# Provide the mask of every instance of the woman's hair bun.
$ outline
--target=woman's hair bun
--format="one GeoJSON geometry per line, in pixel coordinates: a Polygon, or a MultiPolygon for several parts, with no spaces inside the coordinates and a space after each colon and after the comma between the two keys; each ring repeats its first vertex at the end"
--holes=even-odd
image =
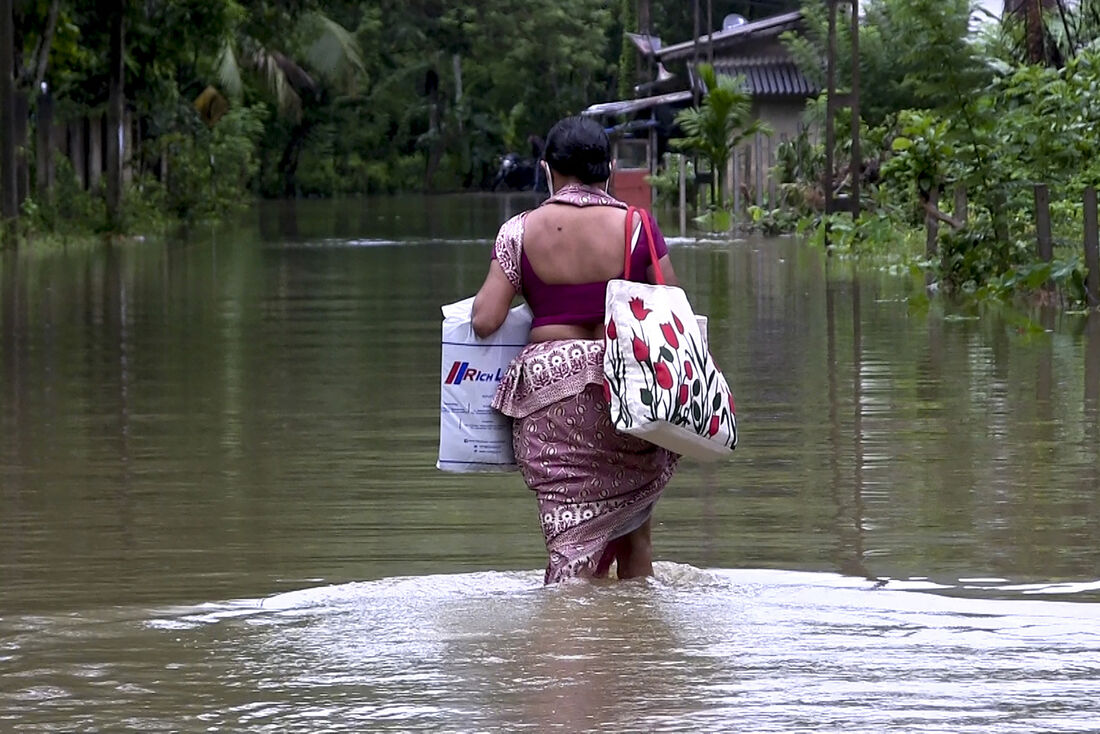
{"type": "Polygon", "coordinates": [[[565,175],[575,177],[587,185],[606,181],[610,175],[610,143],[601,125],[590,118],[575,116],[563,119],[554,125],[548,133],[544,154],[544,158],[553,170],[565,175]]]}

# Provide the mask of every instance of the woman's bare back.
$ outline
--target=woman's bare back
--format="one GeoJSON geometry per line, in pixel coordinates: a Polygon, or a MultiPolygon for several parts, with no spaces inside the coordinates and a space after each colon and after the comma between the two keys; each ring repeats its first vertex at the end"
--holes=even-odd
{"type": "Polygon", "coordinates": [[[624,233],[625,211],[616,207],[605,206],[581,207],[559,204],[549,204],[529,213],[524,224],[523,249],[532,268],[542,281],[549,284],[574,284],[604,281],[617,277],[622,273],[624,258],[624,233]]]}

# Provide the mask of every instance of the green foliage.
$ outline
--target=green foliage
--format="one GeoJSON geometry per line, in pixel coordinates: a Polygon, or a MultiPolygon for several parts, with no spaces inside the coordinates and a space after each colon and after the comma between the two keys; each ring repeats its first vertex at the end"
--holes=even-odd
{"type": "Polygon", "coordinates": [[[23,210],[25,217],[23,224],[29,232],[52,232],[62,235],[82,234],[90,229],[101,228],[106,220],[106,207],[102,198],[83,188],[68,157],[61,156],[56,160],[55,185],[51,197],[47,200],[29,199],[24,203],[23,210]]]}
{"type": "Polygon", "coordinates": [[[796,230],[815,246],[826,248],[835,255],[868,256],[879,257],[891,262],[901,259],[909,263],[914,263],[918,249],[919,231],[901,225],[886,211],[863,211],[854,222],[850,214],[837,212],[832,214],[801,218],[796,230]]]}
{"type": "Polygon", "coordinates": [[[931,190],[938,187],[945,181],[955,154],[955,148],[951,138],[951,121],[920,110],[905,110],[899,114],[897,124],[900,132],[891,142],[892,156],[883,167],[882,174],[886,179],[897,178],[903,186],[914,186],[917,193],[926,197],[931,190]]]}
{"type": "Polygon", "coordinates": [[[233,107],[211,130],[198,123],[188,132],[174,132],[162,136],[150,144],[150,156],[164,159],[167,172],[165,180],[159,181],[150,176],[141,181],[148,198],[181,219],[189,220],[219,217],[238,208],[246,201],[247,185],[256,173],[259,165],[257,146],[263,131],[263,121],[268,111],[262,104],[249,107],[233,107]]]}
{"type": "MultiPolygon", "coordinates": [[[[1033,291],[1052,281],[1071,302],[1080,302],[1084,271],[1078,260],[1082,233],[1081,197],[1084,187],[1100,183],[1100,51],[1100,46],[1083,41],[1088,26],[1074,10],[1065,25],[1081,32],[1062,66],[1019,65],[1006,38],[1018,29],[977,37],[968,28],[966,1],[867,0],[861,32],[861,97],[864,120],[872,125],[861,130],[864,159],[864,212],[856,223],[847,214],[805,216],[799,227],[815,242],[824,243],[826,230],[830,247],[837,253],[865,254],[891,250],[907,257],[908,266],[931,276],[946,290],[995,298],[1033,291]],[[1056,255],[1054,265],[1036,261],[1034,186],[1037,182],[1049,186],[1056,255]],[[937,258],[924,259],[926,205],[937,198],[940,217],[937,258]],[[965,186],[969,196],[969,215],[965,223],[949,214],[954,187],[965,186]]],[[[779,147],[777,169],[783,193],[797,206],[797,194],[813,193],[822,179],[815,161],[824,153],[821,144],[793,141],[779,147]]],[[[820,77],[826,30],[825,3],[805,3],[808,31],[804,38],[788,38],[786,43],[807,73],[820,77]]],[[[850,81],[848,25],[838,24],[840,88],[850,81]]],[[[771,212],[751,210],[758,227],[776,227],[771,212]]],[[[808,104],[808,116],[821,122],[824,110],[820,98],[808,104]]],[[[838,136],[837,159],[843,160],[843,136],[838,136]]],[[[1090,0],[1079,7],[1100,9],[1100,4],[1090,0]]],[[[844,128],[843,110],[835,123],[844,128]]]]}
{"type": "MultiPolygon", "coordinates": [[[[860,5],[865,15],[860,28],[861,117],[871,126],[880,125],[892,114],[907,108],[955,108],[966,101],[969,92],[981,86],[992,76],[988,66],[969,38],[970,0],[866,0],[860,5]]],[[[785,34],[784,41],[804,73],[825,89],[825,60],[827,56],[827,4],[814,0],[804,0],[802,10],[806,20],[806,33],[799,35],[785,34]]],[[[837,26],[837,83],[839,89],[851,89],[851,43],[850,24],[841,5],[837,26]]]]}
{"type": "Polygon", "coordinates": [[[758,231],[766,235],[777,235],[793,231],[797,228],[802,217],[798,209],[793,207],[778,207],[770,209],[755,205],[750,205],[747,210],[749,217],[749,231],[758,231]]]}
{"type": "Polygon", "coordinates": [[[682,159],[685,167],[685,196],[688,202],[694,201],[697,194],[694,162],[688,157],[681,154],[666,153],[656,174],[645,177],[647,182],[652,186],[656,193],[658,206],[679,206],[679,167],[682,159]]]}
{"type": "Polygon", "coordinates": [[[673,140],[672,145],[677,149],[696,153],[706,159],[713,174],[712,191],[717,187],[717,205],[722,208],[722,193],[721,178],[734,149],[744,140],[758,132],[770,133],[765,123],[753,118],[751,111],[752,104],[751,95],[744,90],[743,78],[716,74],[712,66],[704,64],[699,67],[700,77],[706,86],[707,92],[700,106],[683,110],[675,116],[676,122],[685,133],[684,137],[673,140]]]}

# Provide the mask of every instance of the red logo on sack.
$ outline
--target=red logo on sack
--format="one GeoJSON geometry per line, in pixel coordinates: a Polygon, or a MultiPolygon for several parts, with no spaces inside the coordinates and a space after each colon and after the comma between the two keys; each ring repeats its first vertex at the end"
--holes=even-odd
{"type": "Polygon", "coordinates": [[[487,382],[491,381],[500,382],[503,377],[503,371],[499,368],[494,371],[479,370],[470,366],[469,362],[464,362],[455,361],[443,384],[452,385],[458,385],[464,382],[487,382]]]}

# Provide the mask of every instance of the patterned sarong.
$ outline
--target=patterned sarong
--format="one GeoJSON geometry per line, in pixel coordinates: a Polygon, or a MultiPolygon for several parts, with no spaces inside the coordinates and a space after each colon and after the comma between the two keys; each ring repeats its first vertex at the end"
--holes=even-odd
{"type": "Polygon", "coordinates": [[[675,459],[669,452],[645,441],[615,431],[610,422],[608,405],[600,385],[588,385],[583,391],[514,421],[513,440],[516,457],[526,484],[537,493],[540,522],[550,557],[544,580],[547,584],[578,576],[589,577],[606,575],[611,559],[603,556],[610,542],[640,527],[649,517],[656,502],[674,472],[675,459]]]}
{"type": "MultiPolygon", "coordinates": [[[[516,459],[526,484],[537,494],[540,522],[549,556],[544,582],[553,584],[569,577],[596,577],[605,575],[611,562],[609,544],[643,525],[672,475],[678,456],[646,441],[614,431],[603,387],[603,341],[574,339],[530,344],[512,363],[497,392],[492,407],[513,418],[513,441],[516,459]]],[[[493,253],[516,290],[522,290],[519,266],[525,216],[519,215],[502,225],[493,253]]],[[[586,187],[566,188],[551,200],[578,205],[625,205],[586,187]]]]}

